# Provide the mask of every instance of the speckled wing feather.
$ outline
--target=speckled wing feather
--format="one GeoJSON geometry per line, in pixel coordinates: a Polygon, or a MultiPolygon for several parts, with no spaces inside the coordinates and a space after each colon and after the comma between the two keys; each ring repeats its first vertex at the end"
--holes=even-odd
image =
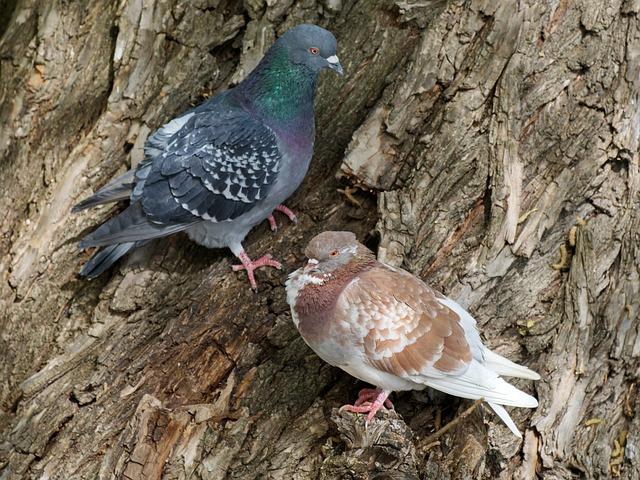
{"type": "Polygon", "coordinates": [[[144,187],[140,196],[144,212],[153,222],[160,223],[191,222],[198,219],[216,222],[231,220],[252,209],[258,202],[266,197],[277,178],[282,160],[276,137],[273,131],[234,102],[230,95],[222,95],[217,97],[204,108],[196,109],[182,127],[169,139],[165,148],[155,159],[144,180],[144,187]]]}
{"type": "Polygon", "coordinates": [[[346,288],[341,297],[338,307],[343,309],[344,318],[349,318],[351,327],[360,339],[366,360],[375,368],[408,379],[418,376],[440,377],[444,375],[460,374],[467,370],[473,358],[472,352],[459,316],[441,302],[444,297],[413,276],[402,271],[380,266],[364,272],[346,288]]]}
{"type": "Polygon", "coordinates": [[[147,140],[144,147],[145,157],[137,166],[109,182],[89,197],[83,200],[73,207],[72,211],[77,212],[97,205],[128,199],[133,203],[139,200],[144,188],[144,184],[153,164],[154,159],[162,153],[171,139],[185,124],[202,105],[168,122],[156,130],[147,140]]]}
{"type": "Polygon", "coordinates": [[[131,195],[131,204],[124,212],[108,221],[83,239],[80,244],[82,248],[128,242],[137,242],[181,231],[200,221],[220,222],[232,220],[249,211],[261,200],[265,198],[276,180],[280,169],[281,156],[275,135],[271,129],[252,116],[233,100],[229,92],[225,92],[166,125],[157,131],[149,141],[145,159],[135,170],[131,195]]]}
{"type": "MultiPolygon", "coordinates": [[[[475,320],[458,304],[440,294],[409,273],[382,264],[378,266],[362,273],[345,288],[337,304],[337,316],[349,330],[348,334],[358,342],[362,353],[363,364],[360,368],[365,372],[369,368],[418,384],[426,385],[449,394],[471,399],[484,398],[512,429],[517,432],[505,411],[499,405],[537,407],[536,399],[505,382],[498,374],[511,374],[536,379],[536,374],[507,360],[484,347],[475,326],[475,320]]],[[[357,376],[359,366],[351,364],[349,372],[357,376]]]]}

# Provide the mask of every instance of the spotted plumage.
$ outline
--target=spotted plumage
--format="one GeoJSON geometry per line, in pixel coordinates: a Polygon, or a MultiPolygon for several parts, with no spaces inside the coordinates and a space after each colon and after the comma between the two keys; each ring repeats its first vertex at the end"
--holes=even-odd
{"type": "Polygon", "coordinates": [[[383,404],[391,391],[421,389],[428,386],[456,396],[473,399],[484,398],[492,408],[515,434],[520,436],[519,431],[502,405],[536,408],[537,400],[504,381],[500,376],[512,376],[533,379],[540,378],[535,372],[514,363],[491,351],[482,344],[474,319],[463,308],[406,271],[383,264],[349,232],[325,232],[313,238],[305,252],[310,261],[307,265],[291,274],[287,283],[287,298],[291,308],[293,320],[307,344],[324,360],[377,387],[375,391],[365,390],[366,403],[362,396],[354,406],[348,406],[352,411],[367,412],[370,419],[383,404]]]}
{"type": "Polygon", "coordinates": [[[168,223],[180,218],[184,221],[190,221],[197,217],[203,220],[215,222],[230,221],[252,209],[256,203],[267,197],[279,174],[282,161],[282,155],[276,135],[269,127],[238,109],[226,111],[215,116],[215,104],[192,116],[181,130],[176,133],[152,166],[145,180],[145,190],[147,194],[141,201],[148,218],[155,222],[168,223]],[[165,195],[167,191],[174,202],[167,208],[165,195]]]}
{"type": "Polygon", "coordinates": [[[112,181],[75,207],[76,211],[99,204],[129,199],[129,207],[82,239],[80,247],[102,247],[82,269],[81,274],[93,279],[129,251],[155,238],[185,231],[191,239],[210,248],[227,247],[239,258],[254,289],[256,285],[253,270],[261,266],[281,267],[268,254],[253,262],[243,251],[242,242],[251,228],[267,218],[274,227],[273,212],[278,210],[295,220],[295,215],[282,204],[302,182],[312,156],[315,130],[314,117],[314,100],[317,76],[322,69],[329,68],[343,73],[336,55],[336,41],[331,33],[315,25],[299,25],[286,32],[269,50],[256,68],[237,86],[216,96],[170,121],[150,136],[145,145],[145,159],[135,168],[112,181]]]}

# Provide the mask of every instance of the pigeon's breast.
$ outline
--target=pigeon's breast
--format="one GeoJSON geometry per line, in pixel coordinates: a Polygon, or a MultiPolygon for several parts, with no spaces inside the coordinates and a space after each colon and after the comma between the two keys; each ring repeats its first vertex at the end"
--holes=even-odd
{"type": "Polygon", "coordinates": [[[336,304],[337,296],[330,282],[325,285],[327,279],[315,273],[307,273],[303,269],[299,269],[291,275],[287,283],[287,299],[291,307],[294,322],[303,337],[310,345],[318,342],[328,335],[333,310],[336,304]]]}
{"type": "Polygon", "coordinates": [[[324,360],[332,365],[342,367],[349,359],[352,353],[353,341],[351,334],[342,322],[336,318],[336,308],[340,295],[348,280],[341,281],[331,274],[323,274],[319,272],[305,272],[303,268],[291,275],[287,283],[287,299],[291,307],[293,321],[306,343],[324,360]]]}
{"type": "Polygon", "coordinates": [[[282,201],[289,197],[300,185],[306,176],[313,154],[313,139],[308,143],[303,144],[283,139],[279,139],[279,147],[282,154],[282,163],[278,180],[274,189],[279,189],[284,197],[282,201]]]}
{"type": "Polygon", "coordinates": [[[313,294],[308,291],[307,286],[320,285],[322,281],[300,272],[301,273],[287,282],[287,299],[291,306],[292,319],[305,342],[318,356],[331,365],[340,367],[349,359],[349,352],[344,343],[336,340],[332,325],[332,310],[330,306],[317,308],[309,305],[307,295],[313,294]]]}

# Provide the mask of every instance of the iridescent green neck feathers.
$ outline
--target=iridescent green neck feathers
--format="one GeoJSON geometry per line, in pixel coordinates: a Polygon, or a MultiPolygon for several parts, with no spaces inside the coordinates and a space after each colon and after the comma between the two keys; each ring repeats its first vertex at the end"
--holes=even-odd
{"type": "Polygon", "coordinates": [[[285,48],[272,48],[256,68],[240,86],[248,103],[249,108],[257,114],[270,122],[275,122],[283,126],[302,123],[309,121],[313,122],[314,106],[314,97],[317,74],[303,64],[296,64],[291,61],[285,48]]]}

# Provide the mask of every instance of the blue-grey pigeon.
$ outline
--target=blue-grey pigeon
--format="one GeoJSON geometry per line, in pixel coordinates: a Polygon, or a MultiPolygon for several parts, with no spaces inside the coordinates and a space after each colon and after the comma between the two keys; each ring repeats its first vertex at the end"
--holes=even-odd
{"type": "Polygon", "coordinates": [[[241,262],[234,270],[246,270],[252,288],[256,288],[254,270],[262,266],[281,268],[281,264],[267,254],[252,262],[241,244],[250,230],[266,218],[274,228],[273,212],[278,209],[295,221],[295,215],[281,204],[298,188],[306,174],[312,156],[315,132],[314,101],[317,78],[320,71],[327,67],[343,74],[336,52],[336,40],[330,32],[315,25],[303,24],[290,29],[276,41],[253,71],[237,86],[219,94],[167,123],[150,136],[145,145],[145,158],[138,166],[113,180],[90,197],[74,207],[74,211],[109,202],[130,199],[129,207],[82,239],[80,248],[101,247],[83,267],[79,274],[91,278],[96,277],[129,251],[152,239],[183,231],[194,241],[209,248],[228,247],[241,262]]]}

